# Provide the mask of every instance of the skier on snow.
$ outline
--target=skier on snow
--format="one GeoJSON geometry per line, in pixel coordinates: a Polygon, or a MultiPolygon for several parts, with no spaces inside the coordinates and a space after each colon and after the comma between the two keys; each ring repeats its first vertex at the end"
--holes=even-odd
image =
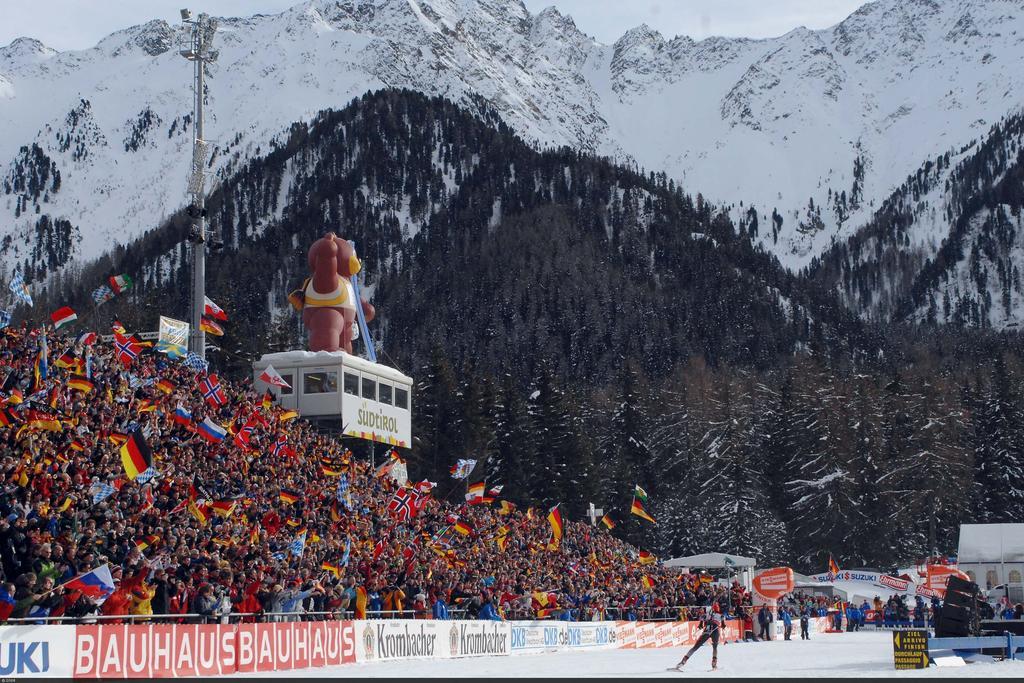
{"type": "Polygon", "coordinates": [[[678,664],[668,670],[681,670],[691,655],[710,639],[712,643],[712,670],[717,669],[717,649],[721,631],[724,624],[720,603],[714,602],[702,621],[703,625],[703,633],[678,664]]]}

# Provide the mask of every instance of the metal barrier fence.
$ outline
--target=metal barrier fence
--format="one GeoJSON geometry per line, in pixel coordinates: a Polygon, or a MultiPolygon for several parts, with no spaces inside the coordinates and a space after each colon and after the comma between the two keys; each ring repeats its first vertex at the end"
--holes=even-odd
{"type": "MultiPolygon", "coordinates": [[[[84,624],[121,623],[135,624],[156,623],[201,623],[214,624],[218,623],[265,622],[332,621],[353,620],[355,616],[353,610],[334,610],[332,611],[304,611],[212,614],[185,613],[173,614],[155,614],[89,615],[73,617],[65,616],[37,616],[17,618],[8,618],[0,623],[12,625],[23,624],[84,624]]],[[[365,619],[416,619],[418,613],[413,610],[385,610],[373,611],[367,610],[365,619]]],[[[449,609],[449,619],[457,620],[466,619],[466,609],[449,609]]],[[[421,613],[418,618],[433,618],[431,612],[421,613]]]]}

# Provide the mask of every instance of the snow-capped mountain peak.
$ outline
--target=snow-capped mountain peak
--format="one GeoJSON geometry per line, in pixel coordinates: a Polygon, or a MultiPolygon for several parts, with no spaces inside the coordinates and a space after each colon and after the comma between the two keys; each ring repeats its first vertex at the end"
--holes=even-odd
{"type": "MultiPolygon", "coordinates": [[[[522,138],[540,145],[567,145],[667,173],[689,191],[731,209],[737,221],[757,215],[755,237],[789,266],[799,267],[865,222],[880,202],[925,160],[978,137],[1000,116],[1024,105],[1024,5],[1018,0],[877,0],[862,7],[836,26],[821,30],[796,29],[773,39],[667,37],[645,24],[631,29],[609,46],[582,33],[571,18],[550,7],[533,16],[522,3],[503,0],[308,0],[278,14],[221,19],[215,45],[220,54],[207,83],[207,126],[213,178],[230,172],[297,121],[308,120],[320,109],[339,108],[367,90],[396,86],[444,96],[471,108],[486,100],[522,138]]],[[[67,248],[54,252],[88,259],[147,229],[184,204],[191,145],[191,65],[177,54],[187,34],[182,26],[155,20],[113,33],[89,50],[57,52],[23,37],[0,49],[0,209],[6,218],[0,223],[0,259],[7,270],[28,258],[43,216],[73,225],[67,248]],[[29,169],[45,169],[51,186],[26,180],[29,169]]]]}

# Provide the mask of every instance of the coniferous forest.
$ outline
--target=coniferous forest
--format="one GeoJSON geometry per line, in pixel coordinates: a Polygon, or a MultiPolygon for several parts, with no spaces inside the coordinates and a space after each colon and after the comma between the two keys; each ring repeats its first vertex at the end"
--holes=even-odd
{"type": "MultiPolygon", "coordinates": [[[[242,376],[261,353],[301,345],[300,321],[284,299],[306,274],[307,246],[329,229],[356,242],[379,318],[371,326],[382,360],[415,377],[413,449],[407,454],[410,474],[451,485],[447,470],[459,457],[484,459],[489,483],[505,485],[504,496],[523,505],[550,506],[561,501],[563,514],[580,519],[591,501],[618,519],[616,532],[663,556],[717,550],[755,556],[763,566],[784,562],[804,571],[821,571],[830,552],[842,566],[889,567],[924,557],[931,548],[955,553],[960,522],[1024,520],[1024,368],[1019,334],[954,324],[867,322],[848,311],[834,284],[846,255],[835,252],[810,273],[791,274],[698,192],[660,174],[563,149],[535,150],[518,138],[482,103],[473,111],[408,91],[380,91],[295,126],[248,162],[231,164],[209,197],[210,243],[206,292],[232,316],[211,357],[218,370],[242,376]],[[657,526],[628,515],[633,485],[645,487],[657,526]]],[[[34,311],[67,304],[89,311],[85,323],[104,331],[115,316],[132,329],[155,329],[158,314],[187,319],[189,282],[188,218],[183,211],[137,240],[84,267],[53,274],[34,311]],[[129,272],[138,285],[129,294],[94,310],[87,293],[102,277],[129,272]]],[[[1001,201],[1020,204],[1021,195],[1004,192],[1001,201]]]]}

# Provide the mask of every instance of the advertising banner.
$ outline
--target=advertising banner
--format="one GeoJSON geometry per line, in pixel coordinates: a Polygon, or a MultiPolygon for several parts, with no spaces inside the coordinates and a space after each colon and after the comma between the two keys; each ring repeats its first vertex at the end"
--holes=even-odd
{"type": "Polygon", "coordinates": [[[33,625],[35,626],[0,626],[0,677],[7,679],[34,677],[70,677],[72,672],[72,654],[74,650],[74,630],[70,627],[33,625]]]}
{"type": "Polygon", "coordinates": [[[564,623],[539,621],[541,622],[514,622],[511,627],[510,640],[510,646],[512,654],[533,653],[557,650],[560,646],[560,642],[565,642],[568,637],[561,634],[566,628],[564,623]]]}

